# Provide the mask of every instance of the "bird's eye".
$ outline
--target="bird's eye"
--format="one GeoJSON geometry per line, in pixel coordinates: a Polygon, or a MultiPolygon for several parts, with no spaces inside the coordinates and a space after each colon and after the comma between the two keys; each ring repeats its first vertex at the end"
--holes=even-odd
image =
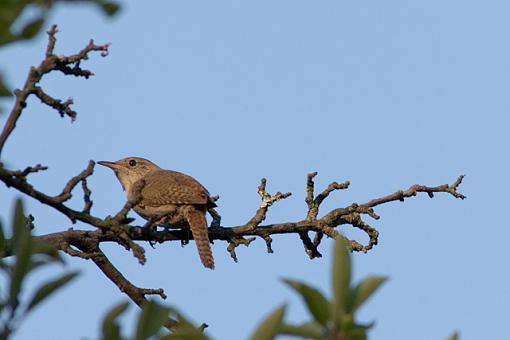
{"type": "Polygon", "coordinates": [[[129,161],[129,165],[132,167],[136,166],[136,160],[133,159],[129,161]]]}

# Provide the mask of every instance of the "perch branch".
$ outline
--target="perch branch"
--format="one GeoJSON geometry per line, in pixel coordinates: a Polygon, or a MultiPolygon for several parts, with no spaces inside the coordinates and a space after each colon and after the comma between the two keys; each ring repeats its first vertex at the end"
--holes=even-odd
{"type": "MultiPolygon", "coordinates": [[[[353,204],[345,208],[338,208],[329,212],[321,218],[311,221],[307,219],[301,221],[264,225],[259,225],[253,229],[246,230],[246,225],[234,227],[219,227],[209,229],[209,239],[214,240],[221,240],[229,242],[227,249],[233,259],[237,262],[236,248],[240,245],[249,245],[258,236],[266,241],[268,252],[272,252],[270,235],[287,234],[298,234],[304,242],[306,252],[310,258],[320,257],[320,253],[317,248],[324,234],[334,238],[338,233],[334,228],[345,224],[349,224],[366,232],[369,237],[368,245],[362,245],[354,240],[348,240],[352,250],[366,252],[377,244],[378,231],[362,220],[361,215],[375,216],[372,207],[381,204],[399,200],[403,197],[413,197],[419,192],[432,193],[445,192],[459,198],[465,197],[456,191],[464,176],[460,176],[452,185],[444,185],[433,187],[415,185],[406,190],[372,200],[362,205],[353,204]],[[316,232],[313,242],[308,235],[309,232],[316,232]]],[[[186,240],[190,237],[188,231],[170,229],[155,231],[142,227],[124,225],[111,218],[104,220],[92,216],[84,220],[97,227],[95,221],[100,221],[99,226],[109,225],[109,228],[99,228],[93,231],[77,230],[70,230],[34,237],[39,240],[53,245],[57,248],[71,255],[86,259],[91,259],[104,273],[113,282],[138,305],[144,304],[146,294],[157,294],[163,297],[163,292],[159,290],[146,290],[135,286],[130,282],[114,267],[100,250],[98,245],[104,242],[114,242],[119,243],[118,229],[112,226],[121,227],[126,238],[130,240],[132,248],[136,241],[161,242],[186,240]]],[[[8,176],[13,187],[23,192],[29,184],[15,176],[12,171],[8,176]]],[[[5,182],[3,175],[7,170],[0,168],[0,179],[5,182]]],[[[53,203],[49,206],[56,207],[63,206],[63,203],[53,203]]],[[[68,213],[65,209],[59,208],[59,212],[68,213]]]]}
{"type": "MultiPolygon", "coordinates": [[[[267,236],[292,233],[298,234],[303,241],[308,254],[312,253],[315,257],[319,257],[316,252],[324,234],[330,237],[337,237],[336,227],[348,224],[367,233],[369,240],[365,247],[354,241],[350,243],[354,251],[367,251],[377,244],[379,234],[377,230],[361,219],[361,215],[368,215],[376,219],[380,217],[373,211],[373,207],[382,204],[401,200],[402,196],[407,197],[415,196],[419,192],[432,193],[445,192],[459,198],[465,197],[456,191],[463,175],[451,185],[444,185],[433,187],[418,185],[412,186],[408,189],[375,199],[361,205],[354,203],[347,207],[334,209],[327,213],[321,218],[311,221],[307,219],[301,221],[259,225],[254,228],[248,228],[244,225],[228,227],[222,226],[209,229],[209,239],[226,241],[230,244],[228,250],[235,259],[235,248],[241,244],[249,244],[253,239],[243,240],[244,237],[257,236],[267,241],[267,236]],[[315,232],[316,234],[312,243],[303,233],[315,232]]],[[[99,229],[101,235],[99,242],[119,242],[119,233],[124,240],[130,240],[127,248],[133,249],[134,241],[160,242],[187,240],[191,237],[187,231],[171,229],[148,232],[146,227],[124,225],[121,218],[114,218],[108,217],[104,219],[74,210],[46,195],[34,189],[27,181],[14,175],[15,171],[10,171],[4,168],[0,168],[0,180],[6,184],[38,200],[42,203],[54,208],[70,218],[93,226],[99,229]]],[[[134,202],[128,202],[124,209],[115,216],[124,216],[125,208],[131,206],[134,202]]],[[[70,231],[59,232],[64,235],[70,231]]],[[[126,242],[119,243],[126,247],[126,242]]],[[[84,238],[91,234],[84,234],[84,238]]]]}
{"type": "MultiPolygon", "coordinates": [[[[379,232],[362,219],[362,215],[367,215],[375,219],[379,219],[373,208],[379,205],[415,196],[420,192],[427,193],[430,197],[434,193],[443,192],[448,193],[457,198],[466,198],[457,191],[464,176],[461,176],[451,185],[446,184],[434,187],[415,185],[406,190],[400,190],[392,194],[371,200],[363,204],[352,203],[349,207],[333,209],[320,218],[308,212],[306,220],[265,225],[260,225],[260,221],[264,219],[271,204],[290,195],[278,193],[272,197],[265,190],[265,181],[261,181],[259,192],[262,202],[254,218],[247,224],[230,227],[224,227],[220,226],[209,229],[209,240],[222,240],[228,242],[228,250],[234,260],[238,260],[235,250],[241,244],[248,245],[254,240],[253,236],[262,238],[266,243],[268,252],[272,252],[270,235],[295,233],[300,236],[307,254],[310,258],[321,257],[318,248],[324,234],[330,237],[336,237],[338,233],[335,228],[342,225],[350,225],[365,232],[369,239],[365,246],[354,240],[348,240],[352,250],[366,252],[373,248],[378,242],[379,232]],[[313,241],[308,237],[309,232],[315,232],[315,237],[313,241]],[[315,216],[313,220],[309,218],[315,216]]],[[[48,196],[36,190],[30,185],[25,177],[19,176],[20,172],[0,168],[0,179],[6,184],[56,209],[74,221],[78,220],[101,230],[104,236],[99,241],[117,242],[132,252],[141,264],[145,263],[144,249],[133,241],[148,241],[152,246],[155,242],[178,241],[187,241],[191,237],[187,231],[169,229],[158,231],[148,231],[147,224],[143,227],[126,225],[129,220],[126,216],[130,210],[139,201],[139,195],[135,195],[115,216],[102,219],[87,213],[76,211],[64,205],[62,197],[67,199],[75,185],[92,174],[94,162],[90,161],[87,169],[69,181],[61,195],[54,197],[48,196]]],[[[348,186],[346,181],[342,186],[331,185],[309,204],[314,209],[319,207],[321,202],[336,188],[348,186]]],[[[307,193],[310,192],[310,179],[307,186],[307,193]]],[[[84,200],[87,205],[87,198],[91,195],[85,195],[84,200]]],[[[153,226],[154,222],[148,221],[149,226],[153,226]]]]}

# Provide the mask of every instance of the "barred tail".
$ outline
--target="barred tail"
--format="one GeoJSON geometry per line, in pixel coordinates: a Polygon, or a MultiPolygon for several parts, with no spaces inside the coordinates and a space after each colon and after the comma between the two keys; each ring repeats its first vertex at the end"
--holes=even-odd
{"type": "Polygon", "coordinates": [[[190,209],[187,215],[187,219],[192,231],[193,238],[194,238],[201,261],[206,268],[214,269],[214,261],[211,247],[208,235],[207,224],[204,213],[198,209],[190,209]]]}

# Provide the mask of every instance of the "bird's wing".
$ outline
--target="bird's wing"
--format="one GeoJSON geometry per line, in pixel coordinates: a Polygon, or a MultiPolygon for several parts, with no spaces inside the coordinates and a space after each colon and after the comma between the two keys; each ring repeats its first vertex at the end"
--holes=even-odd
{"type": "Polygon", "coordinates": [[[209,197],[207,190],[195,179],[187,175],[178,172],[166,170],[159,170],[151,173],[144,177],[145,185],[142,190],[143,203],[147,206],[159,206],[169,204],[207,204],[209,197]]]}

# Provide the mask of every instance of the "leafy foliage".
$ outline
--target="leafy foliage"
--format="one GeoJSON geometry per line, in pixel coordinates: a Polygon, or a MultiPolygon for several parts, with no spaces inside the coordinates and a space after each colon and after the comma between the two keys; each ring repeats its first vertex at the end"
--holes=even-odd
{"type": "Polygon", "coordinates": [[[0,339],[7,339],[15,330],[18,326],[19,322],[37,306],[75,278],[78,274],[73,272],[65,274],[55,279],[50,280],[43,284],[33,293],[31,298],[26,302],[21,300],[25,280],[35,269],[55,262],[64,263],[56,249],[47,245],[37,242],[32,238],[30,225],[29,221],[25,215],[22,200],[16,200],[11,230],[12,238],[7,240],[2,226],[0,223],[0,270],[5,275],[9,289],[1,292],[0,297],[0,339]],[[10,256],[15,257],[11,260],[6,258],[10,256]]]}
{"type": "Polygon", "coordinates": [[[312,320],[299,325],[295,325],[283,323],[285,308],[281,307],[267,318],[259,327],[252,338],[254,340],[267,340],[274,339],[277,334],[284,334],[309,339],[325,340],[330,339],[358,340],[367,339],[367,333],[371,326],[358,324],[355,320],[355,313],[361,306],[386,280],[382,277],[369,277],[356,285],[351,285],[351,262],[347,245],[343,237],[338,237],[334,249],[331,286],[332,294],[332,299],[328,300],[320,291],[302,282],[288,279],[283,281],[300,295],[309,311],[312,320]]]}
{"type": "Polygon", "coordinates": [[[274,339],[279,332],[282,323],[285,310],[285,306],[281,306],[268,316],[260,325],[253,335],[252,334],[251,340],[265,340],[274,339]]]}
{"type": "Polygon", "coordinates": [[[459,337],[458,332],[454,332],[453,334],[448,337],[448,340],[459,340],[459,337]]]}
{"type": "Polygon", "coordinates": [[[112,308],[107,314],[103,320],[102,333],[102,339],[114,340],[131,339],[142,340],[146,339],[163,340],[177,339],[196,340],[207,340],[208,338],[201,329],[196,327],[175,309],[165,306],[153,301],[149,301],[142,308],[139,314],[137,324],[135,330],[135,334],[131,336],[122,336],[119,324],[118,319],[127,309],[129,305],[127,302],[121,303],[112,308]],[[175,316],[179,319],[179,324],[169,335],[167,331],[160,332],[167,322],[170,315],[175,316]]]}

